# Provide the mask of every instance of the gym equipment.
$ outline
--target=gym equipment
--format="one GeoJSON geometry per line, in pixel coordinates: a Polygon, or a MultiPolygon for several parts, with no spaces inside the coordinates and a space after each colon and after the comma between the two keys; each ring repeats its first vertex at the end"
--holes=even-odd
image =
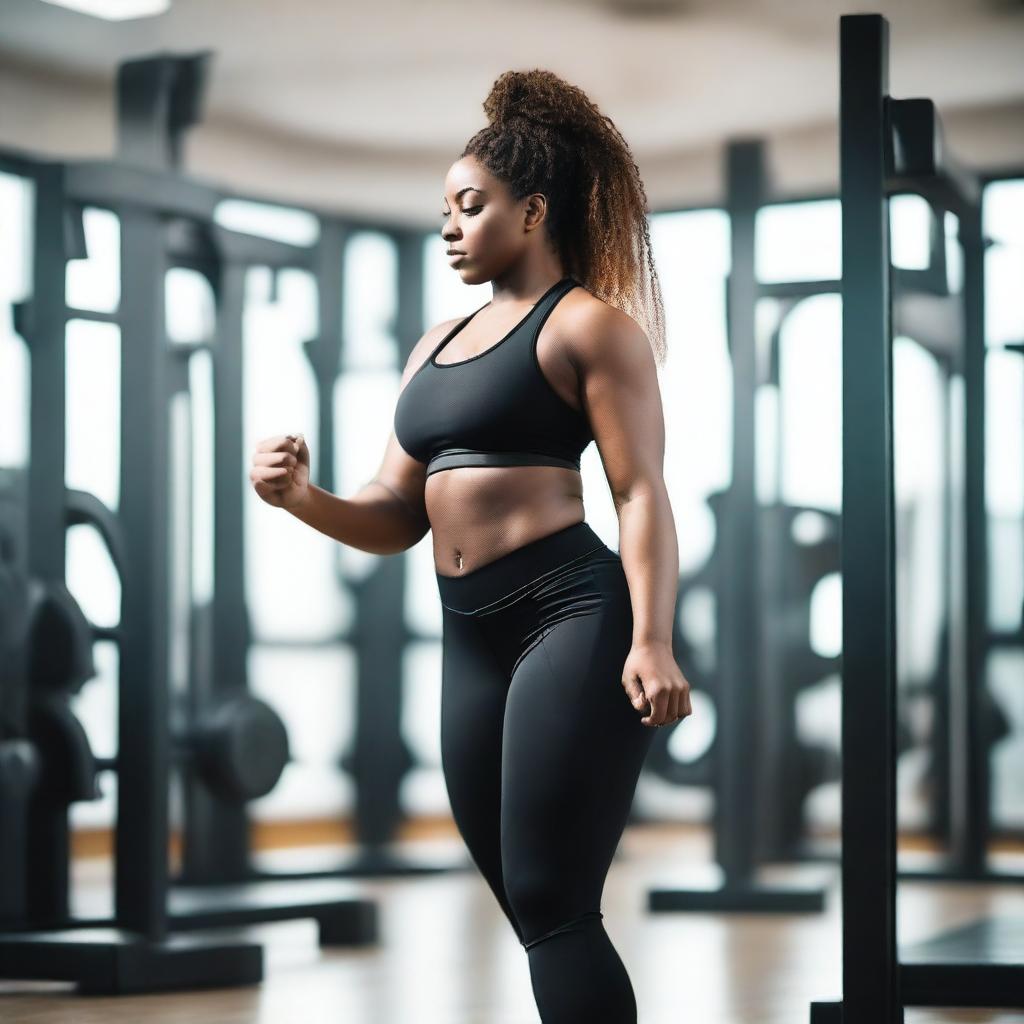
{"type": "MultiPolygon", "coordinates": [[[[169,887],[168,781],[173,766],[186,778],[190,814],[200,804],[241,839],[225,855],[247,853],[244,803],[273,787],[288,757],[287,735],[275,712],[245,692],[248,632],[241,587],[241,418],[240,327],[244,268],[255,261],[278,266],[310,263],[310,251],[235,234],[212,226],[219,191],[187,181],[165,164],[196,111],[205,56],[193,58],[158,57],[123,65],[118,78],[121,155],[113,162],[22,162],[17,171],[32,176],[36,190],[34,294],[15,309],[15,326],[31,347],[32,456],[25,480],[6,474],[2,529],[7,601],[16,606],[25,593],[26,617],[12,617],[3,642],[13,649],[0,740],[0,793],[11,794],[14,828],[4,830],[0,977],[73,979],[83,991],[112,993],[260,981],[262,947],[170,931],[300,917],[317,918],[323,943],[370,942],[376,935],[376,907],[342,882],[312,885],[169,887]],[[215,357],[218,405],[216,453],[228,468],[217,473],[215,640],[181,728],[170,729],[168,675],[169,405],[175,389],[186,385],[187,347],[165,345],[164,280],[172,260],[198,267],[215,278],[222,301],[215,357]],[[64,485],[65,323],[69,316],[113,320],[122,328],[121,502],[116,515],[94,496],[69,490],[64,485]],[[116,771],[118,782],[114,918],[72,919],[68,905],[68,804],[94,796],[98,771],[116,771]],[[85,255],[81,213],[88,204],[116,209],[121,219],[122,300],[115,314],[68,309],[64,288],[66,259],[85,255]],[[105,542],[122,584],[122,620],[112,629],[91,626],[64,585],[66,529],[77,523],[91,523],[105,542]],[[66,698],[94,674],[91,653],[96,638],[119,644],[117,758],[97,760],[66,698]]],[[[185,838],[193,863],[199,863],[199,829],[185,838]]]]}
{"type": "MultiPolygon", "coordinates": [[[[980,214],[978,182],[958,169],[944,152],[935,106],[927,99],[897,100],[888,95],[888,22],[879,14],[840,17],[840,151],[843,245],[843,500],[842,841],[842,1000],[810,1004],[813,1024],[894,1024],[903,1020],[903,1006],[1024,1006],[1024,967],[1020,951],[1024,926],[1013,920],[978,921],[924,943],[898,948],[896,931],[895,622],[891,279],[888,197],[895,191],[915,191],[959,216],[965,244],[965,444],[969,491],[983,483],[983,363],[980,214]]],[[[978,625],[985,621],[978,575],[984,561],[982,524],[968,527],[963,608],[970,629],[956,726],[977,738],[982,709],[978,696],[981,663],[978,625]]],[[[955,782],[974,796],[984,784],[968,764],[955,782]]]]}
{"type": "MultiPolygon", "coordinates": [[[[821,510],[760,503],[755,488],[755,395],[760,384],[754,320],[756,302],[765,288],[757,282],[754,267],[754,226],[767,190],[762,142],[738,141],[728,147],[728,205],[731,229],[731,269],[727,284],[727,326],[733,373],[733,470],[730,488],[709,498],[716,524],[714,552],[702,572],[684,581],[683,587],[705,584],[716,594],[716,656],[714,670],[700,672],[716,701],[716,731],[706,778],[714,788],[715,853],[722,877],[718,888],[652,889],[647,896],[651,911],[817,912],[824,906],[821,888],[761,884],[756,875],[759,863],[796,859],[800,852],[803,801],[812,787],[838,774],[838,761],[828,750],[801,743],[794,724],[798,692],[835,671],[835,660],[817,656],[808,646],[811,591],[818,580],[838,567],[838,523],[821,510]],[[802,514],[819,516],[822,536],[815,543],[797,544],[792,524],[802,514]]],[[[806,293],[806,284],[793,284],[787,292],[774,285],[771,294],[794,298],[806,293]]],[[[779,331],[775,331],[770,367],[776,375],[779,331]]]]}

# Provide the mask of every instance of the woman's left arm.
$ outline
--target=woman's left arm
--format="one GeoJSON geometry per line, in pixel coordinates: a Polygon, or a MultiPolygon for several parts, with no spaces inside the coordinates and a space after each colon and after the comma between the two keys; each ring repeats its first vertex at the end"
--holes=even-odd
{"type": "Polygon", "coordinates": [[[581,397],[593,431],[614,502],[620,529],[620,554],[629,587],[633,616],[632,647],[623,668],[622,683],[636,711],[647,712],[641,722],[654,727],[691,715],[690,686],[677,665],[671,646],[677,593],[679,561],[676,528],[663,474],[665,442],[664,418],[654,356],[645,333],[631,317],[607,304],[588,303],[574,329],[573,360],[579,376],[581,397]]]}

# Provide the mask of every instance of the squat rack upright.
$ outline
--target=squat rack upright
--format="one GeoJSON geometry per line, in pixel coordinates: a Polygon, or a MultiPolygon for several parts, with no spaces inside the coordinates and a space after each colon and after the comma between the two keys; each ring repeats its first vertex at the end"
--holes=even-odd
{"type": "MultiPolygon", "coordinates": [[[[842,204],[843,476],[841,562],[843,582],[842,647],[842,1001],[811,1003],[811,1024],[896,1024],[903,1021],[903,1006],[1024,1007],[1024,921],[986,918],[911,947],[897,945],[895,564],[891,280],[888,198],[895,192],[914,191],[958,216],[965,253],[964,342],[966,475],[968,489],[983,483],[984,423],[978,407],[983,401],[984,343],[981,282],[981,195],[977,180],[955,168],[942,152],[941,123],[931,100],[896,100],[888,95],[888,22],[879,14],[842,16],[840,20],[840,183],[842,204]]],[[[968,629],[960,726],[965,737],[977,736],[983,660],[978,628],[968,629]]],[[[964,591],[964,618],[976,628],[984,599],[985,533],[968,523],[964,591]]],[[[958,782],[964,812],[987,820],[986,787],[969,759],[958,782]]]]}

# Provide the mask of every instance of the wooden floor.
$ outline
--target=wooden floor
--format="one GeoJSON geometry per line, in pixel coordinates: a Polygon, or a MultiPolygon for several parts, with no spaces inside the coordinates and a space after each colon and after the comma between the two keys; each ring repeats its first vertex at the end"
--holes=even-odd
{"type": "MultiPolygon", "coordinates": [[[[357,951],[321,951],[316,944],[316,925],[306,920],[249,928],[242,934],[265,943],[265,978],[261,986],[120,998],[80,997],[64,983],[0,981],[0,1022],[99,1024],[293,1024],[539,1024],[530,989],[527,958],[481,878],[472,870],[430,876],[358,883],[367,896],[380,901],[381,942],[357,951]]],[[[632,977],[642,1024],[807,1024],[810,1002],[840,997],[839,895],[837,869],[824,866],[766,874],[765,879],[828,887],[825,914],[789,915],[650,913],[643,910],[648,887],[714,884],[714,875],[707,870],[711,837],[702,830],[630,826],[623,838],[603,896],[604,923],[632,977]]],[[[990,913],[1024,917],[1024,887],[901,882],[898,902],[899,942],[911,942],[990,913]]],[[[906,1024],[990,1022],[1024,1024],[1024,1011],[907,1009],[906,1024]]],[[[106,863],[77,861],[74,876],[76,888],[106,888],[106,863]]],[[[464,851],[456,838],[415,845],[418,854],[434,851],[448,859],[464,851]]]]}

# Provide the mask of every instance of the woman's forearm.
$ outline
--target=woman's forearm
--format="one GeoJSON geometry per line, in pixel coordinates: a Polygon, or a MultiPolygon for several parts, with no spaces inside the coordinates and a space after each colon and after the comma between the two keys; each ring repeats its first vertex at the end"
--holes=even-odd
{"type": "Polygon", "coordinates": [[[303,502],[287,510],[295,517],[342,544],[375,554],[395,554],[409,549],[423,537],[429,528],[429,523],[419,517],[411,507],[384,485],[375,480],[367,483],[351,498],[342,498],[311,483],[303,502]]]}
{"type": "Polygon", "coordinates": [[[617,508],[620,530],[620,555],[629,586],[633,615],[633,644],[662,643],[671,647],[679,574],[678,546],[674,519],[667,493],[663,488],[636,493],[617,508]]]}

